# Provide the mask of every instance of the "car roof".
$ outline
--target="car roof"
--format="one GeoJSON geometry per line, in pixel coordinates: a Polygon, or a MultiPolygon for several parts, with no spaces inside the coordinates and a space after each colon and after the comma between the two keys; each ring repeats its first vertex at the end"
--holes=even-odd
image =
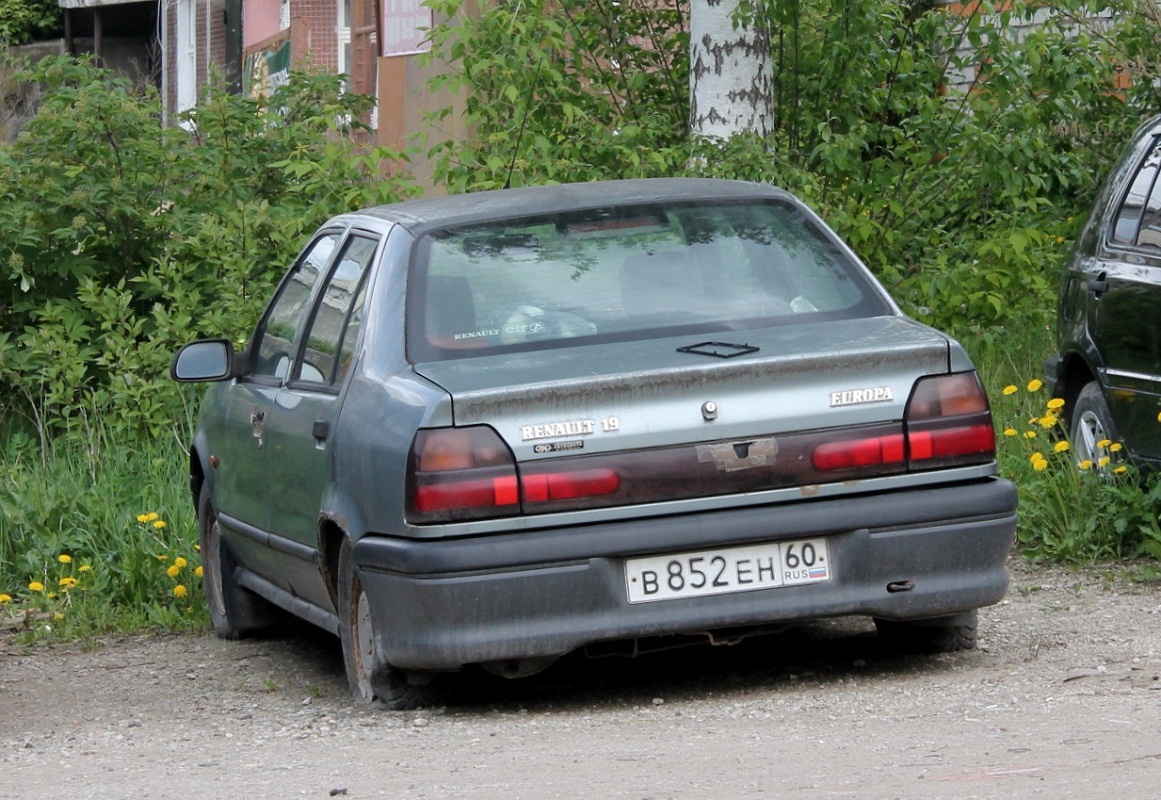
{"type": "Polygon", "coordinates": [[[789,193],[772,186],[741,181],[697,178],[652,178],[549,185],[485,191],[415,200],[369,208],[356,212],[355,216],[369,216],[401,224],[417,235],[431,229],[553,212],[619,205],[669,201],[708,200],[772,199],[796,202],[789,193]]]}

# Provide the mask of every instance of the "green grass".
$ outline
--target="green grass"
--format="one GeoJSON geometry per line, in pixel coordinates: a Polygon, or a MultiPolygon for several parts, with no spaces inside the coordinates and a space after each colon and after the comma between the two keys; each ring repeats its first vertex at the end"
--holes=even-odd
{"type": "Polygon", "coordinates": [[[200,563],[193,508],[187,488],[186,457],[180,445],[171,438],[146,446],[118,446],[105,431],[83,444],[75,438],[53,442],[43,449],[35,436],[20,428],[7,431],[0,455],[0,628],[35,637],[82,638],[108,631],[203,627],[208,619],[197,569],[200,563]]]}

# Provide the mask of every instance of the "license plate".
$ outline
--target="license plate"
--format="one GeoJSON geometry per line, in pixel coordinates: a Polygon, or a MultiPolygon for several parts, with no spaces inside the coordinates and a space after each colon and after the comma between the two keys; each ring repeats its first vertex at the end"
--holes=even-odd
{"type": "Polygon", "coordinates": [[[826,538],[818,538],[632,559],[624,562],[629,603],[638,603],[748,591],[829,581],[831,572],[826,538]]]}

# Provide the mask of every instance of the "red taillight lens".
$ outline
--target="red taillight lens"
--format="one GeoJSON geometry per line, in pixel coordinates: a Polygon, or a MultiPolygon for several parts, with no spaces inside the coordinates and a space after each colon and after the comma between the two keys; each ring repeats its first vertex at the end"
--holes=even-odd
{"type": "Polygon", "coordinates": [[[566,472],[553,472],[525,475],[522,481],[523,498],[526,503],[548,502],[602,496],[615,493],[620,487],[620,478],[616,472],[607,468],[597,468],[566,472]]]}
{"type": "Polygon", "coordinates": [[[408,488],[408,520],[422,523],[480,519],[516,513],[519,509],[519,492],[515,461],[510,451],[495,431],[485,426],[423,430],[418,432],[413,443],[408,488]]]}
{"type": "Polygon", "coordinates": [[[827,443],[817,446],[812,453],[812,461],[815,469],[828,471],[904,462],[904,437],[900,434],[890,435],[827,443]]]}
{"type": "Polygon", "coordinates": [[[928,469],[990,462],[995,456],[994,430],[986,394],[976,372],[923,378],[916,383],[907,407],[905,423],[911,469],[928,469]]]}

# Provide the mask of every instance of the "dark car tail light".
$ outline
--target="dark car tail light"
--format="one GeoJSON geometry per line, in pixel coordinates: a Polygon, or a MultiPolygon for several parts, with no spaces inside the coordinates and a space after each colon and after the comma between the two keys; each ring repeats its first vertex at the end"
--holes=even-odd
{"type": "Polygon", "coordinates": [[[856,428],[846,438],[817,445],[810,454],[814,467],[821,471],[857,470],[882,465],[905,463],[910,471],[989,462],[994,458],[995,446],[994,431],[986,394],[976,372],[927,377],[916,382],[905,411],[903,435],[868,436],[856,428]]]}
{"type": "Polygon", "coordinates": [[[408,519],[419,523],[480,519],[518,513],[520,500],[515,460],[511,452],[494,430],[483,425],[463,428],[426,429],[418,432],[412,446],[408,479],[408,519]]]}
{"type": "Polygon", "coordinates": [[[905,427],[908,445],[909,469],[916,470],[985,463],[995,458],[994,428],[986,394],[976,372],[927,377],[916,382],[905,412],[905,427]]]}

